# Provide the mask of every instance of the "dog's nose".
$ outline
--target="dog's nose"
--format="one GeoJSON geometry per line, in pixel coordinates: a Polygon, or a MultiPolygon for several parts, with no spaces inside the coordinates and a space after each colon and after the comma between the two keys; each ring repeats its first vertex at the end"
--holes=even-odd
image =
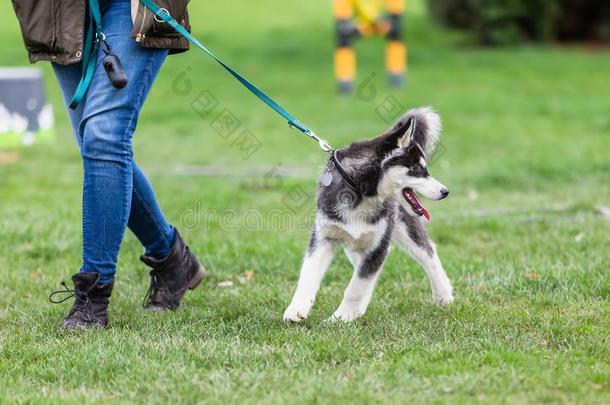
{"type": "Polygon", "coordinates": [[[443,188],[441,191],[441,195],[443,197],[441,197],[442,199],[446,198],[449,194],[449,190],[447,188],[443,188]]]}

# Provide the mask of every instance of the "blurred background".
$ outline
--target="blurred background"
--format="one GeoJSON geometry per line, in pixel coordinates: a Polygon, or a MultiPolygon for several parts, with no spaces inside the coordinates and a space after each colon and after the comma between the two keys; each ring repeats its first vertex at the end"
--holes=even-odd
{"type": "MultiPolygon", "coordinates": [[[[609,122],[607,105],[609,13],[606,2],[590,0],[534,1],[421,0],[407,1],[402,32],[408,55],[408,71],[400,88],[394,88],[386,81],[386,26],[381,26],[377,36],[349,40],[357,72],[339,66],[337,46],[345,32],[337,36],[342,19],[329,1],[304,4],[266,0],[253,5],[240,3],[231,8],[199,2],[192,3],[193,31],[205,44],[269,93],[335,146],[379,134],[405,109],[424,104],[435,106],[443,116],[446,125],[440,171],[461,186],[511,187],[515,192],[552,188],[556,182],[584,187],[583,179],[600,180],[608,164],[605,154],[609,122]],[[336,78],[346,71],[351,81],[351,94],[339,94],[336,78]]],[[[283,164],[311,168],[319,165],[324,157],[306,139],[287,129],[281,120],[197,50],[169,58],[145,108],[135,140],[137,157],[152,175],[176,175],[189,166],[275,166],[281,159],[283,164]],[[247,129],[259,146],[245,151],[236,139],[247,129]],[[218,126],[219,119],[232,118],[235,134],[225,134],[218,126]]],[[[12,170],[31,170],[35,179],[40,175],[38,153],[48,157],[44,163],[61,172],[79,169],[59,92],[48,64],[38,63],[56,122],[55,140],[28,150],[16,147],[2,132],[4,160],[19,160],[16,166],[2,165],[3,180],[16,178],[12,170]]],[[[4,45],[0,58],[1,65],[10,68],[28,65],[13,10],[6,3],[1,32],[4,45]]],[[[382,17],[385,7],[382,1],[363,0],[355,2],[353,27],[364,33],[367,17],[382,17]]],[[[2,95],[17,94],[5,88],[2,95]]]]}
{"type": "MultiPolygon", "coordinates": [[[[433,218],[428,227],[462,302],[470,307],[459,314],[472,322],[472,331],[512,328],[526,311],[540,317],[523,323],[525,330],[512,349],[528,351],[544,338],[551,348],[544,356],[541,381],[549,382],[540,398],[555,398],[554,382],[573,379],[572,392],[595,395],[578,373],[543,374],[562,356],[573,370],[582,358],[607,353],[602,344],[579,352],[578,328],[557,323],[547,307],[561,306],[561,318],[575,314],[574,321],[603,319],[609,295],[610,185],[610,8],[606,0],[406,0],[402,24],[404,47],[396,45],[393,56],[386,55],[391,24],[377,20],[385,15],[383,1],[361,1],[354,20],[344,16],[331,1],[234,0],[230,2],[191,1],[190,12],[193,34],[220,57],[249,78],[336,148],[381,134],[398,116],[411,107],[431,104],[442,116],[444,128],[440,146],[430,165],[430,172],[451,189],[451,199],[427,204],[433,218]],[[552,344],[556,336],[572,343],[573,357],[552,344]],[[388,64],[396,69],[393,80],[388,80],[388,64]]],[[[199,312],[191,319],[228,323],[214,333],[237,335],[251,323],[231,323],[256,309],[254,324],[276,331],[284,304],[289,300],[310,230],[317,179],[326,157],[315,144],[288,125],[197,49],[169,57],[144,107],[134,139],[136,160],[151,179],[167,216],[181,229],[211,273],[206,296],[192,299],[199,312]],[[282,228],[270,220],[278,209],[296,223],[282,228]],[[238,294],[210,288],[228,280],[242,288],[238,294]],[[241,287],[240,275],[254,273],[255,288],[241,287]],[[227,228],[226,210],[233,212],[236,226],[227,228]]],[[[46,99],[54,117],[40,121],[53,131],[7,140],[14,127],[0,107],[0,292],[3,321],[17,326],[35,319],[48,327],[63,314],[63,308],[51,308],[43,301],[47,291],[80,266],[81,162],[50,65],[40,62],[41,78],[30,72],[30,79],[43,85],[35,106],[42,108],[46,99]],[[36,286],[25,288],[34,277],[36,286]]],[[[421,308],[430,290],[419,268],[401,255],[391,255],[369,315],[375,319],[421,308]]],[[[142,294],[148,277],[137,260],[141,249],[132,235],[127,235],[121,256],[115,313],[126,315],[142,294]]],[[[29,66],[10,2],[0,2],[0,66],[12,69],[29,66]]],[[[351,270],[342,256],[334,264],[314,319],[321,319],[338,303],[351,270]]],[[[497,378],[497,387],[511,386],[512,373],[489,376],[474,360],[471,377],[477,382],[497,378]]],[[[423,328],[422,336],[433,336],[440,329],[409,317],[410,328],[423,328]]],[[[486,351],[473,343],[453,355],[475,358],[486,351]]],[[[48,342],[51,361],[61,355],[62,342],[48,342]]],[[[145,369],[136,363],[126,371],[146,380],[145,369]]],[[[334,390],[318,378],[310,389],[334,390]]],[[[443,380],[459,394],[464,386],[455,380],[443,380]]],[[[351,337],[347,334],[333,339],[350,348],[351,337]]],[[[13,93],[0,86],[0,98],[14,100],[13,93]]],[[[427,317],[445,325],[441,314],[429,312],[427,317]]],[[[594,338],[582,338],[596,346],[595,329],[585,328],[594,338]]],[[[275,365],[278,372],[296,368],[285,363],[275,365]]],[[[365,381],[364,375],[357,372],[354,381],[365,381]]],[[[396,377],[403,388],[412,383],[396,377]]],[[[459,330],[451,339],[462,343],[459,330]]],[[[263,332],[251,329],[249,339],[263,332]]],[[[295,381],[279,385],[282,392],[295,381]]],[[[18,338],[4,337],[17,345],[18,338]]],[[[390,336],[409,336],[402,331],[390,336]]]]}

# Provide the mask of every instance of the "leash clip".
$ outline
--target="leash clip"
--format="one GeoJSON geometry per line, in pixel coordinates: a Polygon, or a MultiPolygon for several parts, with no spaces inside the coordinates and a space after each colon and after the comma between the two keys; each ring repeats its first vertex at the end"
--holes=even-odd
{"type": "Polygon", "coordinates": [[[316,135],[313,131],[309,130],[306,134],[307,135],[318,142],[318,145],[321,150],[330,154],[332,154],[335,150],[327,141],[323,139],[316,135]]]}
{"type": "Polygon", "coordinates": [[[320,138],[319,140],[318,138],[318,143],[321,150],[330,154],[334,153],[335,149],[330,146],[326,141],[320,138]]]}

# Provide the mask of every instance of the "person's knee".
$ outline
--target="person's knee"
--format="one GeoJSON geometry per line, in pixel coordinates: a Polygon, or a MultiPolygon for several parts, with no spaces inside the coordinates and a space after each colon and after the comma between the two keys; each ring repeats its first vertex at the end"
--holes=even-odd
{"type": "Polygon", "coordinates": [[[80,131],[82,139],[81,154],[84,159],[115,161],[124,161],[132,158],[131,137],[131,132],[128,121],[123,123],[119,120],[101,115],[97,115],[83,120],[80,125],[80,131]]]}

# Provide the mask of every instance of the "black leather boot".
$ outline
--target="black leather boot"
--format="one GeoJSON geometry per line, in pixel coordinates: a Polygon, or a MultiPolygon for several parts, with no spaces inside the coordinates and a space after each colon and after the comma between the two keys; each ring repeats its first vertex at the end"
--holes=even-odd
{"type": "Polygon", "coordinates": [[[205,276],[205,270],[194,255],[190,252],[189,248],[184,242],[177,230],[176,240],[170,253],[166,258],[159,260],[146,256],[141,256],[141,261],[153,269],[150,271],[151,281],[149,289],[145,297],[143,306],[147,309],[151,309],[160,311],[169,310],[175,310],[180,306],[180,302],[188,289],[193,290],[201,283],[205,276]]]}
{"type": "Polygon", "coordinates": [[[75,274],[71,277],[74,285],[74,289],[69,289],[63,281],[62,284],[65,290],[60,290],[53,293],[49,296],[49,300],[53,303],[60,303],[74,297],[74,303],[69,313],[64,319],[61,324],[61,329],[85,329],[97,327],[106,327],[108,324],[108,306],[114,283],[102,286],[97,286],[100,278],[99,273],[89,272],[81,272],[75,274]],[[53,296],[64,293],[70,294],[65,299],[56,301],[53,296]]]}

